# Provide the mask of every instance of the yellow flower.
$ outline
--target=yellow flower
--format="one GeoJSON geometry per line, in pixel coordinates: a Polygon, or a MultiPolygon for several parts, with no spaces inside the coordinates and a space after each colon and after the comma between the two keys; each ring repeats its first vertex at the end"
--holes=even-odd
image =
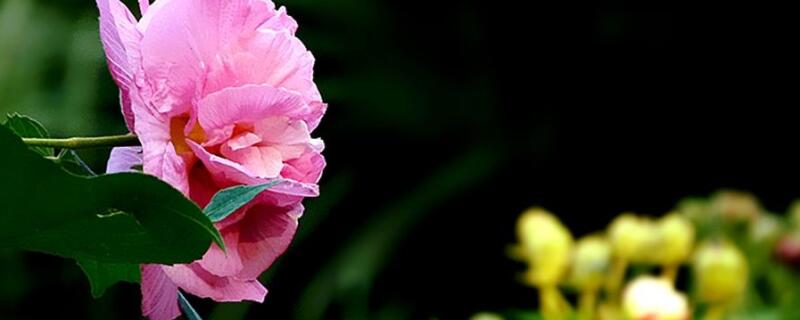
{"type": "Polygon", "coordinates": [[[609,243],[604,237],[596,235],[591,235],[578,240],[575,247],[573,258],[572,267],[570,272],[569,283],[575,287],[582,290],[595,290],[601,287],[610,268],[611,260],[611,248],[609,243]]]}
{"type": "Polygon", "coordinates": [[[658,220],[658,236],[660,237],[658,248],[653,251],[655,259],[660,264],[673,266],[680,264],[688,258],[693,248],[695,236],[695,231],[693,225],[684,217],[676,213],[671,213],[658,220]]]}
{"type": "Polygon", "coordinates": [[[690,314],[687,299],[685,295],[675,290],[670,282],[666,280],[649,276],[643,276],[632,281],[626,288],[624,292],[623,306],[624,312],[628,319],[637,320],[682,320],[689,319],[690,314]]]}
{"type": "Polygon", "coordinates": [[[573,243],[573,239],[568,229],[563,226],[557,218],[542,208],[532,208],[522,214],[517,223],[517,229],[519,244],[515,249],[515,256],[529,263],[529,268],[523,277],[526,283],[536,286],[556,285],[564,277],[569,265],[573,243]]]}
{"type": "Polygon", "coordinates": [[[608,234],[612,249],[613,254],[616,258],[632,262],[652,262],[652,256],[655,251],[659,242],[658,231],[655,224],[651,220],[628,213],[619,216],[610,224],[608,234]]]}
{"type": "Polygon", "coordinates": [[[710,241],[703,244],[698,247],[695,255],[693,268],[697,289],[698,298],[704,302],[715,304],[724,304],[733,302],[742,296],[747,287],[748,269],[746,258],[738,248],[726,241],[710,241]]]}

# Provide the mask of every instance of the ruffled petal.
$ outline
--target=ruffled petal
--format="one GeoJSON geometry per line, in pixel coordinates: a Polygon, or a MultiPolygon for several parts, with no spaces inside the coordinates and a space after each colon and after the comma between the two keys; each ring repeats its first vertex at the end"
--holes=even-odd
{"type": "Polygon", "coordinates": [[[247,86],[226,88],[218,92],[211,94],[203,99],[198,104],[198,121],[205,131],[209,140],[206,144],[212,144],[219,143],[229,138],[235,124],[240,123],[254,123],[270,117],[282,116],[289,117],[300,117],[304,112],[306,105],[298,94],[282,89],[261,85],[245,85],[247,86]]]}
{"type": "Polygon", "coordinates": [[[238,253],[239,231],[237,228],[228,228],[222,232],[226,248],[225,252],[217,244],[212,244],[210,248],[198,263],[206,270],[215,276],[224,277],[229,277],[238,274],[242,269],[242,261],[238,253]]]}
{"type": "Polygon", "coordinates": [[[167,112],[177,107],[191,103],[193,97],[199,92],[203,92],[204,79],[209,67],[224,49],[243,38],[251,37],[261,25],[277,14],[271,1],[235,0],[208,0],[202,1],[180,0],[171,0],[164,3],[156,2],[138,28],[144,32],[141,47],[145,74],[156,75],[164,81],[150,84],[155,92],[161,91],[162,100],[159,107],[162,112],[167,112]]]}
{"type": "Polygon", "coordinates": [[[171,320],[177,318],[181,313],[178,304],[178,289],[175,283],[169,278],[160,265],[148,264],[141,266],[142,314],[152,320],[171,320]]]}
{"type": "Polygon", "coordinates": [[[278,181],[278,184],[270,188],[268,192],[292,196],[305,197],[315,197],[319,195],[319,188],[316,184],[304,183],[287,179],[280,178],[276,179],[263,179],[257,177],[245,167],[237,163],[210,153],[203,147],[192,141],[186,141],[194,153],[209,172],[211,176],[218,185],[223,188],[241,184],[250,185],[263,184],[278,181]]]}
{"type": "Polygon", "coordinates": [[[212,274],[197,263],[186,265],[163,266],[165,272],[176,285],[187,292],[196,296],[207,298],[220,302],[239,302],[245,300],[262,302],[268,291],[256,280],[241,280],[235,277],[219,277],[212,274]]]}
{"type": "Polygon", "coordinates": [[[255,279],[275,262],[274,261],[286,251],[296,231],[298,224],[298,218],[302,215],[303,206],[299,203],[289,207],[282,207],[266,204],[258,204],[249,209],[246,215],[234,228],[239,228],[240,235],[238,247],[239,255],[243,263],[243,268],[238,277],[245,279],[255,279]]]}
{"type": "Polygon", "coordinates": [[[304,119],[313,129],[325,111],[326,105],[321,102],[321,96],[313,80],[313,68],[315,60],[313,56],[306,48],[301,41],[287,31],[261,30],[255,36],[224,51],[209,65],[209,71],[204,91],[205,95],[227,88],[248,85],[263,85],[290,90],[299,93],[307,104],[304,111],[304,119]]]}

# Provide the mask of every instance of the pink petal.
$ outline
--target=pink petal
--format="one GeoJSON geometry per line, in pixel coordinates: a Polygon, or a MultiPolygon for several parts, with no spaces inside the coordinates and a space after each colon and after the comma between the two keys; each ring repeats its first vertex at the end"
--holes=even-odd
{"type": "Polygon", "coordinates": [[[299,93],[307,103],[304,114],[307,122],[315,127],[323,113],[326,106],[321,101],[321,96],[313,80],[314,57],[305,47],[302,42],[287,31],[260,30],[257,35],[246,41],[242,41],[240,45],[220,54],[209,66],[208,81],[204,90],[205,94],[213,93],[228,87],[236,87],[249,84],[262,85],[285,89],[299,93]]]}
{"type": "Polygon", "coordinates": [[[274,144],[286,145],[305,144],[311,140],[309,129],[304,121],[292,121],[286,117],[270,117],[255,123],[254,131],[261,136],[264,141],[274,144]]]}
{"type": "Polygon", "coordinates": [[[205,298],[209,298],[219,302],[236,302],[247,300],[259,302],[263,302],[265,296],[268,291],[256,280],[241,280],[234,277],[219,277],[212,274],[196,263],[188,265],[163,266],[164,271],[180,288],[193,295],[205,298]]]}
{"type": "Polygon", "coordinates": [[[188,140],[187,143],[194,153],[209,172],[213,180],[220,186],[227,187],[242,184],[251,185],[265,183],[265,179],[260,179],[248,169],[240,164],[224,158],[215,155],[210,153],[203,147],[193,141],[188,140]]]}
{"type": "Polygon", "coordinates": [[[301,115],[306,106],[301,97],[289,91],[268,86],[256,85],[245,85],[247,86],[227,88],[209,95],[198,103],[198,120],[208,136],[209,140],[208,145],[213,142],[220,143],[229,137],[234,125],[238,123],[253,123],[269,117],[278,116],[286,116],[290,117],[301,115]]]}
{"type": "Polygon", "coordinates": [[[216,276],[225,277],[234,276],[242,270],[242,262],[238,253],[239,231],[237,228],[228,228],[222,232],[226,248],[226,252],[213,243],[210,248],[198,263],[207,271],[216,276]]]}
{"type": "Polygon", "coordinates": [[[226,145],[233,151],[235,151],[250,147],[258,143],[263,142],[260,136],[250,132],[246,132],[248,133],[241,134],[227,141],[226,145]]]}
{"type": "Polygon", "coordinates": [[[132,89],[134,70],[138,69],[139,45],[142,36],[136,28],[137,21],[125,5],[118,0],[96,0],[100,13],[100,34],[107,58],[109,69],[120,90],[120,98],[123,115],[129,130],[134,131],[134,118],[131,106],[130,90],[132,89]]]}
{"type": "Polygon", "coordinates": [[[312,183],[316,184],[320,179],[322,172],[326,165],[324,157],[317,152],[307,152],[297,159],[293,159],[286,162],[280,176],[290,179],[306,183],[312,183]]]}
{"type": "Polygon", "coordinates": [[[160,265],[148,264],[141,266],[142,314],[152,320],[171,320],[177,318],[181,314],[178,304],[178,288],[166,274],[160,265]]]}
{"type": "Polygon", "coordinates": [[[295,233],[298,223],[298,219],[303,211],[302,205],[298,203],[290,207],[281,207],[265,204],[258,204],[248,210],[247,215],[236,225],[240,230],[239,254],[243,263],[243,268],[238,277],[245,279],[255,279],[270,266],[271,266],[278,257],[283,254],[288,247],[295,233]]]}
{"type": "Polygon", "coordinates": [[[143,153],[143,170],[144,172],[158,177],[171,185],[186,195],[190,194],[189,193],[188,171],[190,167],[191,163],[179,155],[177,153],[171,141],[171,137],[169,131],[169,121],[166,116],[158,115],[153,115],[148,109],[143,109],[136,112],[136,132],[142,145],[143,153]]]}
{"type": "Polygon", "coordinates": [[[223,145],[221,152],[226,158],[240,164],[256,177],[261,179],[272,178],[277,178],[280,173],[283,166],[283,160],[280,153],[277,149],[270,147],[261,147],[255,146],[237,150],[232,150],[223,145]]]}
{"type": "Polygon", "coordinates": [[[142,51],[144,71],[152,77],[157,77],[164,81],[157,86],[165,90],[165,97],[160,110],[171,110],[178,106],[188,104],[198,91],[202,88],[207,67],[212,64],[223,49],[240,39],[250,37],[255,33],[258,27],[275,15],[274,5],[267,1],[237,0],[207,0],[203,1],[181,0],[162,1],[156,2],[144,18],[139,28],[143,30],[142,51]]]}
{"type": "Polygon", "coordinates": [[[150,5],[150,1],[148,0],[139,0],[139,6],[141,14],[144,16],[148,10],[150,5]]]}
{"type": "Polygon", "coordinates": [[[262,179],[257,177],[246,168],[237,163],[212,154],[196,143],[192,141],[186,141],[195,154],[209,172],[213,180],[219,185],[223,187],[227,187],[244,184],[249,185],[262,184],[277,180],[280,182],[268,190],[267,192],[300,197],[314,197],[319,195],[319,187],[315,184],[298,182],[288,179],[262,179]]]}
{"type": "Polygon", "coordinates": [[[206,207],[212,198],[222,187],[218,186],[202,163],[198,161],[192,168],[189,173],[190,191],[190,197],[198,206],[202,208],[206,207]]]}
{"type": "MultiPolygon", "coordinates": [[[[277,31],[287,30],[290,34],[294,35],[298,27],[297,23],[292,17],[287,14],[285,7],[280,7],[275,14],[262,24],[259,28],[259,30],[263,29],[267,29],[277,31]]],[[[274,10],[274,4],[270,3],[271,6],[274,10]]]]}
{"type": "Polygon", "coordinates": [[[112,149],[107,165],[106,173],[111,173],[135,171],[134,167],[142,165],[143,158],[142,157],[142,147],[118,147],[113,149],[112,149]]]}

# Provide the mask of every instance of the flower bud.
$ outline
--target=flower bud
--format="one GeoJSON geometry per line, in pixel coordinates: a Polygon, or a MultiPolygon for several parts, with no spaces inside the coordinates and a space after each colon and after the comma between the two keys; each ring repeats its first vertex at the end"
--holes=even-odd
{"type": "Polygon", "coordinates": [[[752,240],[757,243],[773,243],[780,235],[782,228],[780,218],[772,214],[763,214],[758,216],[754,222],[750,226],[749,231],[749,235],[752,240]]]}
{"type": "Polygon", "coordinates": [[[573,239],[568,229],[564,227],[556,217],[543,209],[535,208],[524,212],[518,221],[517,226],[518,237],[520,242],[516,249],[516,254],[530,265],[524,276],[525,282],[534,286],[555,285],[562,279],[568,267],[570,261],[573,239]]]}
{"type": "Polygon", "coordinates": [[[696,282],[698,298],[704,302],[715,304],[729,303],[742,296],[747,286],[748,268],[746,259],[740,250],[727,241],[710,241],[698,246],[694,259],[693,272],[696,282]]]}
{"type": "Polygon", "coordinates": [[[777,259],[789,267],[796,269],[800,268],[800,234],[789,234],[791,235],[786,235],[780,238],[776,244],[774,253],[777,259]]]}
{"type": "Polygon", "coordinates": [[[761,212],[761,207],[756,197],[749,193],[745,192],[730,190],[724,190],[718,192],[712,196],[711,203],[711,212],[729,221],[742,221],[746,222],[754,220],[761,212]]]}
{"type": "Polygon", "coordinates": [[[658,233],[654,224],[648,219],[627,213],[619,216],[610,224],[608,232],[609,238],[614,256],[620,259],[633,262],[650,262],[655,249],[659,240],[658,233]]]}
{"type": "Polygon", "coordinates": [[[633,280],[626,288],[624,292],[623,305],[624,312],[628,319],[635,320],[685,320],[690,318],[689,306],[685,295],[675,290],[669,281],[651,276],[644,276],[633,280]]]}
{"type": "Polygon", "coordinates": [[[611,247],[607,240],[601,236],[594,235],[581,238],[577,242],[575,247],[569,281],[571,285],[581,290],[595,290],[602,286],[606,276],[610,269],[611,259],[611,247]]]}
{"type": "Polygon", "coordinates": [[[658,220],[658,232],[660,238],[658,248],[654,251],[655,260],[660,263],[666,265],[677,265],[686,260],[689,256],[693,248],[695,236],[695,231],[693,225],[684,217],[676,213],[671,213],[658,220]]]}
{"type": "Polygon", "coordinates": [[[675,210],[679,212],[684,216],[695,223],[700,223],[711,219],[710,212],[710,208],[709,201],[703,198],[687,198],[680,201],[675,210]]]}

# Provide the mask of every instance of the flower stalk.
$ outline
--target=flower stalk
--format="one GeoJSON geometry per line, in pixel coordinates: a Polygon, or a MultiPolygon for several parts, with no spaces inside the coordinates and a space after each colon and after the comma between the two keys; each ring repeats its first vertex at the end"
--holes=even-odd
{"type": "Polygon", "coordinates": [[[94,137],[76,137],[60,139],[40,138],[24,138],[22,139],[24,143],[30,146],[43,147],[49,147],[65,149],[82,149],[99,148],[125,146],[138,146],[140,143],[137,136],[132,134],[127,134],[123,135],[119,135],[94,137]]]}

